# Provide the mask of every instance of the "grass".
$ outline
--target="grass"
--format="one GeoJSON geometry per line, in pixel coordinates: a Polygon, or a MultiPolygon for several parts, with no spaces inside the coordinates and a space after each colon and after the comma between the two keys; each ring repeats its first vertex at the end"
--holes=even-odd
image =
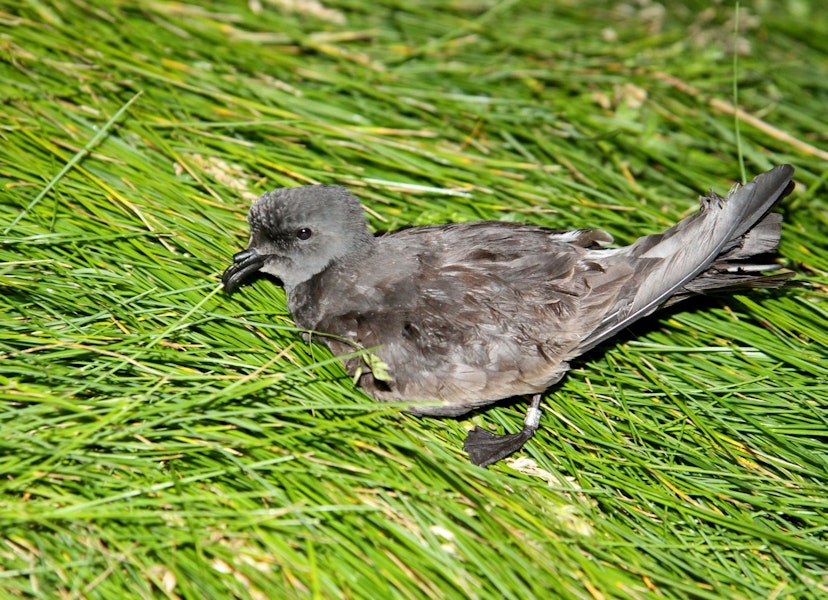
{"type": "Polygon", "coordinates": [[[742,7],[736,34],[732,5],[711,3],[494,2],[212,2],[203,4],[19,1],[0,4],[0,464],[0,598],[386,598],[478,597],[818,599],[828,594],[828,339],[825,302],[828,267],[828,221],[825,104],[828,99],[828,32],[816,0],[742,7]],[[515,431],[522,420],[522,405],[503,405],[460,420],[418,419],[365,397],[321,345],[306,345],[290,319],[281,290],[264,280],[229,298],[219,291],[219,274],[246,241],[245,213],[253,197],[271,188],[316,182],[345,184],[362,197],[376,229],[453,220],[502,219],[562,227],[601,226],[624,244],[696,210],[695,197],[712,187],[723,193],[741,173],[740,148],[748,177],[784,161],[796,165],[798,189],[786,202],[782,257],[809,287],[685,303],[637,325],[584,359],[546,398],[542,429],[516,458],[485,470],[469,465],[460,447],[473,424],[515,431]],[[733,106],[733,47],[738,49],[738,111],[733,106]]]}

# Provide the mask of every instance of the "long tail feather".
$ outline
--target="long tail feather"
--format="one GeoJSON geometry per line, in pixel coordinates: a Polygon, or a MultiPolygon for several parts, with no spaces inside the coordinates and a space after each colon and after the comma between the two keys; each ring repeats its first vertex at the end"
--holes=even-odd
{"type": "Polygon", "coordinates": [[[614,253],[610,261],[627,261],[635,264],[635,274],[618,296],[618,300],[607,316],[579,347],[580,351],[588,350],[636,320],[648,315],[658,308],[696,293],[736,287],[771,285],[782,283],[780,277],[760,274],[773,265],[752,265],[745,262],[754,256],[775,251],[779,242],[781,216],[768,212],[793,189],[792,179],[794,170],[790,165],[781,165],[757,177],[746,185],[733,188],[725,199],[713,193],[701,198],[702,206],[700,211],[659,234],[642,237],[631,245],[614,253]]]}

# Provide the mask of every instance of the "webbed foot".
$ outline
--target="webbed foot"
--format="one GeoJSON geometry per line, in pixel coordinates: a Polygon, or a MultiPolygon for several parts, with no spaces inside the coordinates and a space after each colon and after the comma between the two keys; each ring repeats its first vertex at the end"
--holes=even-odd
{"type": "Polygon", "coordinates": [[[478,426],[468,433],[462,448],[467,452],[473,464],[483,467],[490,465],[503,459],[520,449],[534,434],[538,428],[541,413],[540,406],[541,394],[536,394],[533,398],[525,416],[523,429],[519,433],[498,435],[490,432],[478,426]]]}

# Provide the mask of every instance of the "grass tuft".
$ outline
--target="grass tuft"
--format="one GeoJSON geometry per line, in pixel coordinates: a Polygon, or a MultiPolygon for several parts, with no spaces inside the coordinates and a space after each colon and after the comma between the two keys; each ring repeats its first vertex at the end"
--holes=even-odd
{"type": "Polygon", "coordinates": [[[783,12],[764,5],[734,7],[703,2],[630,3],[510,1],[424,2],[113,3],[9,2],[0,7],[0,469],[0,596],[7,598],[391,598],[478,597],[815,599],[828,594],[828,333],[828,225],[825,102],[828,92],[828,32],[818,2],[799,1],[783,12]],[[797,190],[784,204],[783,260],[807,287],[685,303],[634,327],[588,356],[546,397],[541,430],[517,457],[486,470],[470,466],[460,447],[472,425],[515,431],[521,426],[522,406],[505,404],[460,420],[419,419],[365,397],[320,343],[306,344],[289,316],[282,291],[265,279],[229,298],[218,287],[222,269],[247,240],[245,213],[253,197],[272,188],[318,182],[348,185],[364,202],[375,230],[455,220],[498,219],[566,228],[604,227],[622,244],[665,227],[697,208],[695,198],[712,187],[722,193],[743,173],[750,177],[782,162],[796,165],[797,190]]]}

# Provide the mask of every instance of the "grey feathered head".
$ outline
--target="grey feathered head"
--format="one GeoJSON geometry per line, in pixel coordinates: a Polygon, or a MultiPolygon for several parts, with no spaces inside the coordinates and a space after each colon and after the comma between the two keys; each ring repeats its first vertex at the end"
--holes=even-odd
{"type": "Polygon", "coordinates": [[[249,249],[235,256],[233,267],[226,272],[224,278],[225,289],[232,291],[254,272],[261,271],[278,277],[289,290],[323,270],[334,262],[364,252],[373,239],[368,229],[359,200],[343,187],[330,185],[313,185],[294,188],[282,188],[264,194],[255,201],[248,214],[251,235],[249,249]]]}

